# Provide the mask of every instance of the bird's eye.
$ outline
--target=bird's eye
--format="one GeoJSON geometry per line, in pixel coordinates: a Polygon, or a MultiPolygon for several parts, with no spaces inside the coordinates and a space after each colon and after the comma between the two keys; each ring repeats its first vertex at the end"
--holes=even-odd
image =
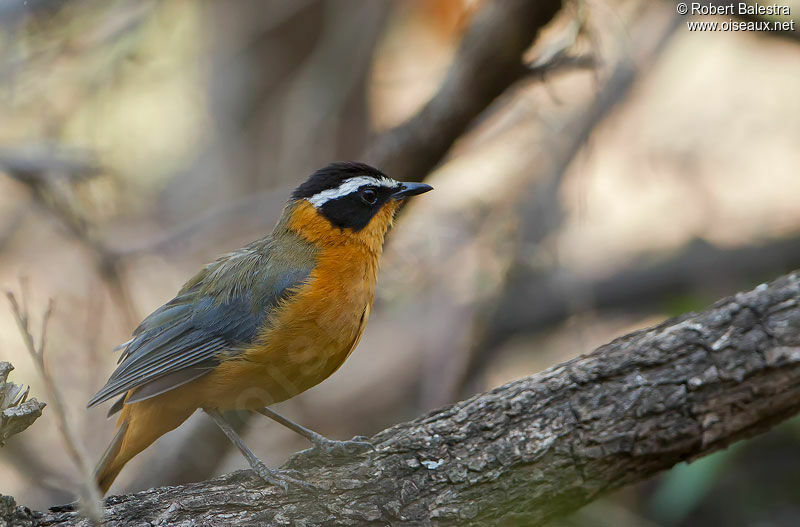
{"type": "Polygon", "coordinates": [[[369,205],[374,205],[377,200],[377,193],[372,188],[366,188],[360,191],[360,196],[363,202],[369,205]]]}

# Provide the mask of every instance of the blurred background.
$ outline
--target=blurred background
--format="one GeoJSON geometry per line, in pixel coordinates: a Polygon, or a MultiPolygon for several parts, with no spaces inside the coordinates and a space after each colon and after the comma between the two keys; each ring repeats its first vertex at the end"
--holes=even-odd
{"type": "MultiPolygon", "coordinates": [[[[404,209],[389,239],[372,318],[359,348],[331,379],[277,409],[295,420],[336,439],[371,434],[389,425],[586,353],[621,334],[696,309],[800,266],[800,37],[797,32],[690,32],[671,3],[640,0],[583,0],[566,3],[524,56],[529,68],[515,73],[496,99],[448,80],[470,77],[469,50],[459,47],[505,4],[486,0],[206,0],[1,0],[0,5],[0,287],[17,292],[25,286],[35,323],[51,296],[56,301],[45,359],[92,463],[99,458],[114,430],[103,409],[85,410],[85,403],[115,367],[114,346],[125,341],[140,319],[166,301],[201,265],[270,231],[290,190],[315,169],[335,160],[369,160],[399,179],[424,179],[437,189],[404,209]],[[444,119],[413,119],[434,98],[475,112],[459,129],[444,119]],[[425,135],[418,143],[446,143],[439,156],[415,151],[413,133],[425,135]]],[[[764,435],[605,498],[558,523],[571,526],[796,526],[800,508],[800,421],[793,420],[764,435]]],[[[117,493],[195,480],[245,467],[245,461],[203,415],[197,415],[128,464],[111,491],[117,493]]],[[[80,475],[68,459],[48,407],[42,418],[0,450],[0,491],[37,510],[69,501],[80,475]]],[[[308,444],[267,419],[240,417],[239,425],[252,449],[272,466],[308,444]]],[[[31,395],[48,400],[7,306],[0,306],[0,359],[14,363],[11,381],[31,385],[31,395]]],[[[784,1],[797,17],[800,1],[784,1]]],[[[499,75],[489,67],[478,75],[499,75]]]]}

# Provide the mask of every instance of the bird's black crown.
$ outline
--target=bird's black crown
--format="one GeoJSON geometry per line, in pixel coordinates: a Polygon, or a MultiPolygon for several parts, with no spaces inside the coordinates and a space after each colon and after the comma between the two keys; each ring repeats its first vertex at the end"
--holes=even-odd
{"type": "Polygon", "coordinates": [[[336,162],[318,170],[311,175],[306,181],[296,188],[292,195],[292,200],[297,200],[305,198],[309,198],[322,191],[337,188],[344,180],[358,176],[368,176],[378,178],[387,177],[381,171],[364,163],[356,162],[336,162]]]}

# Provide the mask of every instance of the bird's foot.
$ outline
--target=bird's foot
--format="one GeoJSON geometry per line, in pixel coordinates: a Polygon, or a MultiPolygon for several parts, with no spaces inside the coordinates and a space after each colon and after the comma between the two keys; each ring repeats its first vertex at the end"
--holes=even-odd
{"type": "Polygon", "coordinates": [[[267,467],[263,462],[259,461],[250,465],[253,470],[263,481],[283,489],[284,493],[288,494],[290,484],[296,486],[313,493],[322,490],[314,485],[299,479],[297,479],[282,473],[280,471],[267,467]]]}
{"type": "Polygon", "coordinates": [[[304,452],[315,457],[328,459],[335,458],[346,458],[355,456],[371,450],[375,452],[375,447],[365,439],[368,439],[363,436],[357,436],[350,440],[342,441],[329,439],[318,434],[312,441],[314,446],[304,452]]]}
{"type": "Polygon", "coordinates": [[[334,465],[350,462],[355,456],[377,449],[362,436],[357,436],[350,440],[344,441],[332,440],[319,435],[311,439],[314,447],[297,452],[288,459],[285,466],[292,469],[303,469],[323,464],[334,465]]]}

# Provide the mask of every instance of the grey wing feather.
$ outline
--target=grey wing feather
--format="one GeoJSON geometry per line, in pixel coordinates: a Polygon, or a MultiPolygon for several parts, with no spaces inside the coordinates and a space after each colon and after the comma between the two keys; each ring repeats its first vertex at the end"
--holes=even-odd
{"type": "MultiPolygon", "coordinates": [[[[267,316],[291,290],[305,281],[310,273],[310,267],[276,273],[270,281],[270,288],[254,303],[250,292],[220,302],[210,295],[198,296],[196,288],[191,288],[151,314],[137,327],[120,358],[118,366],[105,385],[88,403],[90,407],[136,388],[127,402],[135,402],[163,393],[204,375],[219,363],[219,354],[232,352],[254,341],[267,316]]],[[[116,403],[111,410],[118,410],[123,406],[116,403]]]]}
{"type": "Polygon", "coordinates": [[[149,382],[139,388],[128,397],[125,403],[133,403],[142,401],[156,396],[188,383],[204,375],[213,369],[213,365],[204,366],[201,364],[173,372],[149,382]]]}

